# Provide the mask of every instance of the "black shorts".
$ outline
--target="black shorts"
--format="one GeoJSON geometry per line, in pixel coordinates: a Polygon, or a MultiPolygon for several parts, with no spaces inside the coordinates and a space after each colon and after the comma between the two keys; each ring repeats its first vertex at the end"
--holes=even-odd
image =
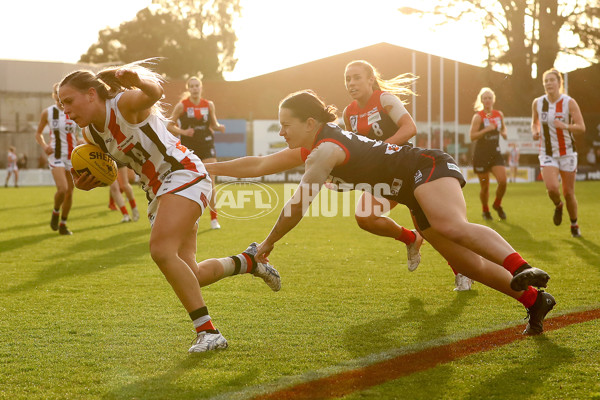
{"type": "Polygon", "coordinates": [[[201,160],[212,158],[216,158],[216,153],[214,145],[214,139],[212,133],[205,135],[200,135],[196,134],[193,136],[181,136],[181,143],[190,150],[194,152],[201,160]]]}
{"type": "Polygon", "coordinates": [[[414,171],[414,182],[410,183],[408,190],[402,191],[398,196],[386,198],[406,205],[409,209],[418,228],[423,231],[431,226],[418,202],[414,196],[414,190],[421,185],[441,178],[448,177],[456,178],[459,182],[461,187],[465,187],[466,181],[460,169],[454,159],[446,153],[439,151],[435,156],[427,155],[422,155],[414,171]]]}
{"type": "Polygon", "coordinates": [[[504,159],[501,153],[497,151],[492,152],[475,152],[473,159],[473,170],[476,174],[489,172],[494,166],[505,166],[504,159]]]}

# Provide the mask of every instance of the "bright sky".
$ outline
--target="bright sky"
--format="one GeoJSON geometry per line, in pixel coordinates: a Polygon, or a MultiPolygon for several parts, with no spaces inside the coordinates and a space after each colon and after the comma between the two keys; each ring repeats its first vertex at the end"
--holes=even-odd
{"type": "MultiPolygon", "coordinates": [[[[235,56],[239,59],[235,70],[225,75],[227,80],[240,80],[378,43],[386,42],[477,65],[483,57],[481,28],[477,23],[463,22],[458,26],[433,29],[415,16],[403,16],[397,10],[401,2],[393,0],[309,0],[297,1],[275,0],[241,0],[243,17],[234,24],[238,38],[235,56]]],[[[10,59],[76,62],[98,38],[98,32],[107,26],[114,27],[134,17],[137,11],[151,4],[151,0],[104,0],[97,2],[82,0],[6,0],[0,7],[0,59],[10,59]]]]}

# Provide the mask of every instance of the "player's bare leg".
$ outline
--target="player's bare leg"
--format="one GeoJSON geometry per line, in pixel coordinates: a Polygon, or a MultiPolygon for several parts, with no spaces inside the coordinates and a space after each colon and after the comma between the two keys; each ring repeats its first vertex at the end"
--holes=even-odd
{"type": "MultiPolygon", "coordinates": [[[[221,227],[218,221],[217,216],[216,200],[215,191],[215,177],[211,177],[212,179],[211,186],[212,184],[211,195],[209,201],[209,207],[211,219],[211,229],[220,229],[221,227]]],[[[207,158],[202,160],[202,162],[211,163],[217,162],[217,159],[213,157],[214,158],[207,158]]]]}

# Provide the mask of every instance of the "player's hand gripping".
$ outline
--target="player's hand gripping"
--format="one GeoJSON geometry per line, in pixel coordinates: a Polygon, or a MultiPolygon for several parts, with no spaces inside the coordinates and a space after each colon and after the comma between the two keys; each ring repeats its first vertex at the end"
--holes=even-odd
{"type": "Polygon", "coordinates": [[[90,174],[86,171],[79,175],[72,167],[71,172],[73,179],[74,186],[81,190],[88,191],[101,185],[101,182],[94,177],[94,176],[90,174]]]}
{"type": "Polygon", "coordinates": [[[140,87],[141,83],[141,80],[139,76],[136,71],[129,69],[120,69],[115,72],[115,76],[121,83],[124,87],[130,89],[134,87],[140,87]]]}
{"type": "Polygon", "coordinates": [[[268,243],[266,240],[264,241],[258,245],[257,250],[255,257],[256,260],[261,263],[268,263],[269,261],[268,257],[270,253],[274,248],[274,244],[268,243]]]}

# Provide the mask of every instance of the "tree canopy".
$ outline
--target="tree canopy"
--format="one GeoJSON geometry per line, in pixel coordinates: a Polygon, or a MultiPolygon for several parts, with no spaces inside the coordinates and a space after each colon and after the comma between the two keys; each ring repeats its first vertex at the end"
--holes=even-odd
{"type": "Polygon", "coordinates": [[[125,22],[116,28],[107,28],[100,31],[98,39],[80,58],[80,62],[95,63],[125,63],[155,57],[162,57],[156,69],[171,79],[184,78],[201,73],[205,79],[223,79],[223,72],[232,71],[237,61],[233,56],[237,39],[232,25],[234,17],[240,15],[239,0],[153,0],[153,5],[139,11],[134,19],[125,22]]]}
{"type": "Polygon", "coordinates": [[[534,78],[541,76],[543,72],[554,66],[558,57],[562,55],[576,56],[592,63],[597,62],[600,48],[600,0],[433,0],[434,8],[425,11],[407,7],[400,8],[401,13],[415,13],[436,15],[443,18],[443,23],[462,20],[464,18],[473,18],[481,22],[484,33],[484,45],[488,55],[486,62],[487,67],[504,67],[511,75],[511,79],[527,92],[532,88],[534,78]]]}

